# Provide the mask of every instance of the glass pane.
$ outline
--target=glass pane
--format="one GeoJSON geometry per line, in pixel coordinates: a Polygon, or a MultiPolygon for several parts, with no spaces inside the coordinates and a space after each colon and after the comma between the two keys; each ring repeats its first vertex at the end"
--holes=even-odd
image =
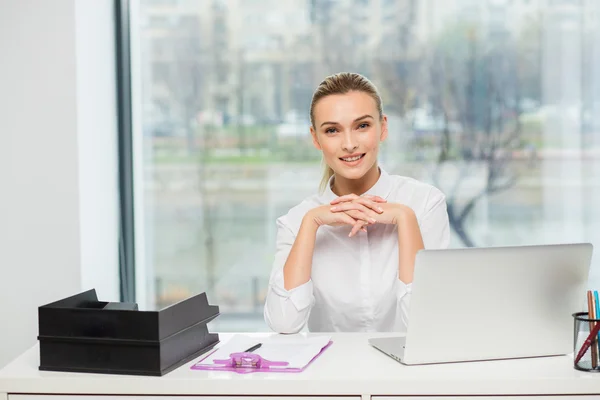
{"type": "MultiPolygon", "coordinates": [[[[446,193],[452,227],[452,246],[493,246],[586,241],[600,243],[600,43],[600,1],[471,0],[252,0],[137,0],[132,7],[134,118],[137,163],[136,192],[138,294],[148,306],[161,307],[206,290],[211,303],[220,305],[222,314],[215,323],[221,331],[265,330],[262,311],[275,244],[275,219],[319,189],[321,154],[310,145],[308,110],[312,91],[327,74],[352,70],[367,75],[380,89],[391,132],[381,151],[381,164],[390,173],[405,175],[435,184],[446,193]]],[[[594,257],[591,286],[600,285],[598,256],[594,257]]]]}

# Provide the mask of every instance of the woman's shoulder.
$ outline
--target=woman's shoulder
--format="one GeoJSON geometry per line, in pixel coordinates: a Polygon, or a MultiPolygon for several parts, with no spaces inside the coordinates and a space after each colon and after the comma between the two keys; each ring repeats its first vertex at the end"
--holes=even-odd
{"type": "Polygon", "coordinates": [[[432,184],[422,180],[406,176],[396,175],[390,175],[392,182],[389,200],[409,205],[416,211],[425,211],[435,204],[445,201],[445,195],[439,188],[432,184]]]}

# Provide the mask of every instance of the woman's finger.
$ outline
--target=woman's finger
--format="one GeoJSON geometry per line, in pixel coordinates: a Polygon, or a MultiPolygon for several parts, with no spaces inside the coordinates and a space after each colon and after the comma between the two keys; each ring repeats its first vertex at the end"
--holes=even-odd
{"type": "Polygon", "coordinates": [[[352,210],[356,210],[360,211],[365,214],[368,218],[374,219],[378,214],[361,204],[356,202],[345,202],[330,208],[331,212],[344,212],[352,210]]]}
{"type": "Polygon", "coordinates": [[[347,195],[341,196],[337,198],[330,202],[330,204],[339,204],[337,203],[353,200],[360,197],[354,194],[349,194],[347,195]]]}
{"type": "Polygon", "coordinates": [[[375,219],[370,217],[364,213],[360,211],[356,210],[349,210],[344,212],[349,215],[357,221],[362,221],[366,223],[367,224],[372,224],[377,223],[375,219]]]}
{"type": "Polygon", "coordinates": [[[386,203],[387,201],[387,200],[379,196],[373,195],[364,195],[360,197],[371,199],[376,202],[382,203],[386,203]]]}
{"type": "Polygon", "coordinates": [[[359,221],[350,215],[346,213],[340,213],[335,215],[340,219],[338,221],[343,224],[351,225],[355,225],[359,221]]]}
{"type": "Polygon", "coordinates": [[[384,211],[376,202],[366,198],[359,198],[352,201],[356,203],[362,204],[372,210],[380,214],[384,211]]]}
{"type": "Polygon", "coordinates": [[[357,221],[355,225],[353,227],[349,235],[349,237],[351,237],[355,235],[359,230],[364,229],[364,226],[362,221],[357,221]]]}

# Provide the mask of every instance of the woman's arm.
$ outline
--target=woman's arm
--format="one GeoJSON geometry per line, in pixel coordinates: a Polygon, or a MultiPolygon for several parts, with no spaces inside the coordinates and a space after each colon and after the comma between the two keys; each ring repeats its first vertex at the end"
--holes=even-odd
{"type": "Polygon", "coordinates": [[[333,212],[331,205],[325,205],[314,208],[307,212],[303,219],[296,238],[284,266],[284,285],[286,290],[290,290],[303,284],[309,281],[311,275],[312,261],[316,238],[317,231],[320,226],[326,225],[335,226],[345,225],[356,226],[359,230],[361,225],[357,225],[357,221],[361,221],[367,224],[375,223],[375,219],[372,218],[380,213],[378,204],[374,201],[369,199],[363,199],[364,204],[360,210],[354,210],[352,214],[333,212]]]}
{"type": "MultiPolygon", "coordinates": [[[[374,219],[375,223],[392,224],[397,225],[399,254],[399,279],[407,284],[412,282],[413,278],[415,257],[417,252],[425,247],[424,245],[418,221],[414,212],[410,207],[397,203],[393,203],[377,204],[376,207],[380,209],[379,214],[375,213],[372,209],[366,209],[362,203],[368,201],[356,195],[346,195],[338,198],[331,203],[335,208],[334,212],[351,215],[360,212],[365,213],[374,219]]],[[[360,224],[366,223],[364,221],[360,221],[359,225],[354,228],[351,235],[359,229],[360,224]]]]}
{"type": "MultiPolygon", "coordinates": [[[[397,203],[387,203],[378,205],[383,212],[378,215],[370,214],[378,223],[387,224],[393,224],[397,226],[398,242],[398,279],[395,283],[398,303],[395,328],[396,331],[405,331],[408,321],[408,309],[414,272],[416,255],[419,250],[426,248],[447,248],[449,243],[449,223],[445,198],[442,192],[437,189],[432,189],[428,197],[424,215],[418,220],[415,213],[410,207],[397,203]]],[[[348,195],[337,198],[331,203],[336,205],[336,212],[350,214],[362,209],[362,205],[356,203],[364,201],[358,196],[348,195]]],[[[359,221],[353,232],[357,230],[363,222],[359,221]]]]}
{"type": "Polygon", "coordinates": [[[398,236],[399,262],[399,270],[398,276],[401,281],[406,284],[412,283],[414,274],[414,267],[416,255],[419,250],[424,249],[424,245],[418,221],[413,210],[406,206],[398,205],[396,221],[398,236]]]}
{"type": "Polygon", "coordinates": [[[308,212],[303,219],[296,238],[283,268],[284,286],[285,290],[291,290],[309,281],[311,275],[312,261],[316,238],[317,231],[319,226],[315,221],[310,212],[308,212]]]}
{"type": "Polygon", "coordinates": [[[396,221],[398,232],[399,263],[398,270],[398,281],[396,282],[398,303],[394,331],[406,331],[408,324],[408,315],[414,274],[416,254],[420,250],[426,248],[447,248],[449,244],[449,223],[444,195],[436,189],[430,197],[425,215],[418,221],[414,212],[410,210],[399,211],[396,221]]]}
{"type": "MultiPolygon", "coordinates": [[[[312,262],[318,228],[323,225],[354,225],[357,220],[343,213],[332,213],[328,205],[313,208],[307,212],[303,218],[297,234],[295,236],[289,225],[286,216],[278,219],[277,249],[265,304],[264,313],[265,321],[272,330],[281,333],[294,333],[300,331],[306,323],[314,301],[312,281],[311,280],[312,262]]],[[[360,214],[356,217],[368,220],[367,216],[360,214]]]]}

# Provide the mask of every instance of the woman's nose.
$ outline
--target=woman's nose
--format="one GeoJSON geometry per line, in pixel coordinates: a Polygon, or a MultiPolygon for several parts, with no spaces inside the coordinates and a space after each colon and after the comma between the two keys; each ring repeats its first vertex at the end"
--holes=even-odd
{"type": "Polygon", "coordinates": [[[342,146],[344,151],[351,152],[357,149],[358,145],[355,140],[352,136],[351,134],[347,134],[344,136],[344,140],[342,146]]]}

